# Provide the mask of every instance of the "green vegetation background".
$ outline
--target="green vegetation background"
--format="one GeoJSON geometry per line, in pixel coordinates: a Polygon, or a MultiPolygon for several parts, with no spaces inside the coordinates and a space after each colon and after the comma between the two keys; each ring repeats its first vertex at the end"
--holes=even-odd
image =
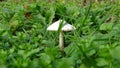
{"type": "Polygon", "coordinates": [[[111,2],[107,0],[106,1],[102,1],[97,3],[93,2],[85,4],[80,0],[60,0],[56,1],[48,0],[38,0],[34,1],[30,0],[21,0],[19,3],[19,0],[16,1],[12,0],[9,0],[5,1],[1,1],[0,4],[0,68],[120,68],[120,15],[120,1],[116,0],[116,2],[111,2]],[[64,49],[65,55],[62,55],[58,47],[58,32],[52,32],[46,31],[46,28],[53,22],[58,20],[59,19],[63,19],[77,28],[75,31],[69,32],[64,32],[65,47],[64,49]]]}

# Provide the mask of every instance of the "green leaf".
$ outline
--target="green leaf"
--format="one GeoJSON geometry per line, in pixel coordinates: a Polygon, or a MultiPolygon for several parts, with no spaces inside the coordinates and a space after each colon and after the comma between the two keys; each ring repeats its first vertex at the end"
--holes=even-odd
{"type": "Polygon", "coordinates": [[[81,63],[80,68],[86,68],[88,67],[84,64],[82,64],[81,63]]]}
{"type": "Polygon", "coordinates": [[[10,37],[10,33],[8,31],[4,31],[0,36],[2,39],[3,40],[5,41],[9,39],[10,37]]]}
{"type": "Polygon", "coordinates": [[[119,46],[115,47],[115,48],[111,50],[111,54],[114,59],[116,59],[120,61],[120,46],[119,46]]]}
{"type": "MultiPolygon", "coordinates": [[[[77,57],[79,53],[79,50],[77,46],[72,44],[68,46],[64,49],[64,50],[66,54],[66,56],[68,56],[77,57]]],[[[76,57],[76,59],[77,59],[77,58],[76,57]]]]}
{"type": "Polygon", "coordinates": [[[113,26],[113,23],[104,23],[100,26],[100,30],[112,30],[113,26]]]}
{"type": "Polygon", "coordinates": [[[98,58],[96,59],[97,65],[98,66],[104,66],[109,64],[108,61],[107,61],[103,58],[98,58]]]}
{"type": "Polygon", "coordinates": [[[87,51],[87,56],[91,56],[97,52],[95,51],[97,50],[94,49],[90,50],[88,53],[87,51]]]}
{"type": "Polygon", "coordinates": [[[44,48],[42,46],[41,48],[31,49],[33,50],[29,51],[28,52],[25,56],[24,54],[24,58],[28,58],[30,56],[34,55],[40,51],[40,50],[44,48]]]}
{"type": "Polygon", "coordinates": [[[51,60],[50,56],[44,53],[42,53],[40,59],[40,61],[43,67],[47,67],[51,62],[51,60]]]}
{"type": "Polygon", "coordinates": [[[55,60],[56,57],[57,59],[60,55],[59,49],[54,47],[52,48],[46,48],[45,51],[46,54],[50,56],[49,57],[52,59],[50,60],[55,60]]]}
{"type": "Polygon", "coordinates": [[[74,60],[71,58],[63,58],[59,61],[58,62],[58,63],[56,67],[57,68],[73,68],[74,60]]]}

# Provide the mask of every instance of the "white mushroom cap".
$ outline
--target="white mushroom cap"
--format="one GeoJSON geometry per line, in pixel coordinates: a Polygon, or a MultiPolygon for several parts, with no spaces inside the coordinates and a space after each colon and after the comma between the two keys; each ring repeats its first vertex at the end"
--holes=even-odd
{"type": "Polygon", "coordinates": [[[60,20],[59,20],[55,22],[47,28],[47,30],[52,31],[58,31],[60,24],[63,23],[63,25],[61,29],[61,31],[71,31],[77,29],[75,27],[70,24],[66,23],[66,21],[60,20]]]}

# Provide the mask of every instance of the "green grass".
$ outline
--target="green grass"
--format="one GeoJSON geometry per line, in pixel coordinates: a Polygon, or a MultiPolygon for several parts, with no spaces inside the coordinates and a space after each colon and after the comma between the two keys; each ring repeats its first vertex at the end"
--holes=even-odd
{"type": "Polygon", "coordinates": [[[120,1],[118,0],[114,3],[110,3],[109,1],[104,1],[97,3],[92,2],[83,6],[81,0],[78,0],[78,2],[68,1],[66,0],[63,4],[62,0],[54,1],[49,2],[49,0],[40,1],[36,2],[29,3],[29,1],[15,2],[11,0],[7,0],[9,1],[4,1],[0,2],[0,67],[3,68],[119,68],[120,66],[120,38],[120,18],[120,5],[119,7],[120,1]],[[59,45],[58,32],[51,32],[46,30],[49,25],[58,20],[59,19],[63,19],[65,20],[76,27],[75,31],[68,32],[64,32],[65,47],[64,49],[65,55],[61,54],[61,53],[58,46],[59,45]]]}

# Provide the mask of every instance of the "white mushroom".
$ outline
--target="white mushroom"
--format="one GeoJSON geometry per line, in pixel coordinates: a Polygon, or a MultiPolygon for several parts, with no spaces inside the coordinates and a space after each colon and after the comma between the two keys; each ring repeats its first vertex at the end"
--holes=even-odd
{"type": "Polygon", "coordinates": [[[60,28],[59,41],[59,46],[61,51],[63,51],[64,47],[63,38],[63,31],[71,31],[77,29],[75,27],[70,24],[66,23],[66,21],[60,20],[57,21],[50,25],[47,29],[49,31],[58,31],[60,28]]]}

